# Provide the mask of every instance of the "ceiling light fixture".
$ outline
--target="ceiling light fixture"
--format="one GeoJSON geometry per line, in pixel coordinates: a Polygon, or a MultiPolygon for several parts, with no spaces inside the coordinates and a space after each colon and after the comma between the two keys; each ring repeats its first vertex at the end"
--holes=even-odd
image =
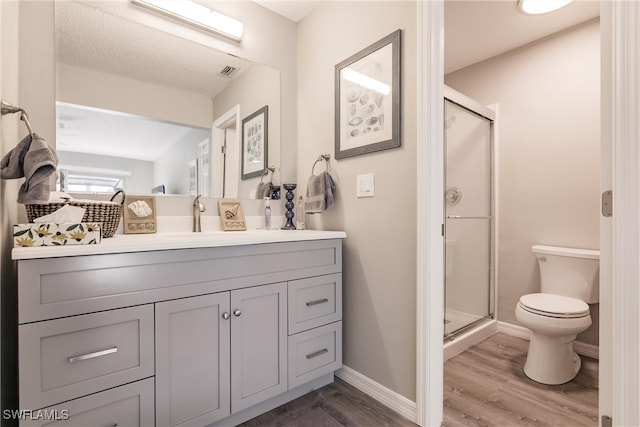
{"type": "Polygon", "coordinates": [[[518,0],[518,8],[522,13],[530,15],[535,15],[548,13],[559,9],[567,5],[574,0],[518,0]]]}
{"type": "Polygon", "coordinates": [[[243,33],[243,25],[240,21],[210,9],[200,4],[190,0],[131,0],[133,4],[144,7],[169,17],[228,38],[237,41],[241,41],[243,33]]]}

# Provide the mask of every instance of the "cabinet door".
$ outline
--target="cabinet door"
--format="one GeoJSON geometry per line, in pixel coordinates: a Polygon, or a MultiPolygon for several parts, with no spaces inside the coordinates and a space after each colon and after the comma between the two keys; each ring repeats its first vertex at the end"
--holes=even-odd
{"type": "Polygon", "coordinates": [[[233,315],[231,325],[231,368],[232,372],[231,405],[233,413],[239,411],[287,390],[287,293],[286,282],[232,291],[231,294],[231,306],[233,315]]]}
{"type": "Polygon", "coordinates": [[[229,312],[229,292],[207,295],[164,302],[156,304],[156,421],[158,426],[200,426],[205,425],[230,415],[229,389],[230,385],[229,358],[230,327],[229,312]]]}

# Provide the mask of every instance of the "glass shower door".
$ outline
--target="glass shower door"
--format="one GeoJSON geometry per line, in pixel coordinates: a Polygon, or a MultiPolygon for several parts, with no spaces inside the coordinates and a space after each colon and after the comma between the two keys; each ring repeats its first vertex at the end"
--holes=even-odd
{"type": "Polygon", "coordinates": [[[445,100],[445,293],[445,337],[452,335],[481,320],[492,316],[493,256],[492,230],[493,226],[492,197],[492,121],[448,100],[445,100]]]}

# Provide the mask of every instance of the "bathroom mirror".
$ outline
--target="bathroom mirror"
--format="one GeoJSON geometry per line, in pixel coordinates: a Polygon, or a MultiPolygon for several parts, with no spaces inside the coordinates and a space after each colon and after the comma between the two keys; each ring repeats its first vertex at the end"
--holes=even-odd
{"type": "Polygon", "coordinates": [[[196,42],[114,15],[87,2],[57,0],[55,4],[56,80],[56,147],[60,156],[60,167],[67,192],[109,192],[112,187],[124,184],[129,193],[142,194],[204,195],[214,197],[250,198],[261,178],[240,180],[239,156],[242,139],[234,124],[268,104],[270,113],[268,164],[280,168],[280,72],[196,42]],[[219,132],[212,132],[212,123],[226,116],[223,135],[227,140],[227,155],[222,154],[219,132]],[[228,120],[230,110],[236,111],[236,119],[228,120]],[[217,185],[227,190],[221,195],[217,185]]]}

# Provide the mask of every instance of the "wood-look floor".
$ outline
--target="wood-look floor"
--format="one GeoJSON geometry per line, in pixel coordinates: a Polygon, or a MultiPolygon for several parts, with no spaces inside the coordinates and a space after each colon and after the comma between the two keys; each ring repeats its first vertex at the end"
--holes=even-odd
{"type": "Polygon", "coordinates": [[[581,355],[582,367],[577,377],[567,384],[552,386],[540,384],[531,380],[524,375],[523,370],[529,341],[504,334],[498,333],[444,363],[444,419],[443,426],[451,427],[466,426],[550,426],[557,427],[598,426],[598,361],[581,355]]]}
{"type": "MultiPolygon", "coordinates": [[[[444,427],[477,426],[493,426],[500,427],[523,426],[575,427],[582,426],[597,426],[598,378],[598,360],[582,357],[582,370],[571,383],[557,386],[542,385],[527,378],[522,372],[528,348],[528,341],[503,334],[496,334],[447,361],[444,367],[444,427]]],[[[407,427],[416,425],[355,388],[336,378],[334,383],[299,398],[240,425],[246,427],[363,427],[384,426],[407,427]]]]}
{"type": "Polygon", "coordinates": [[[318,390],[314,391],[273,410],[240,425],[244,427],[350,427],[369,426],[412,427],[416,425],[367,395],[341,380],[336,378],[334,382],[318,390]]]}

